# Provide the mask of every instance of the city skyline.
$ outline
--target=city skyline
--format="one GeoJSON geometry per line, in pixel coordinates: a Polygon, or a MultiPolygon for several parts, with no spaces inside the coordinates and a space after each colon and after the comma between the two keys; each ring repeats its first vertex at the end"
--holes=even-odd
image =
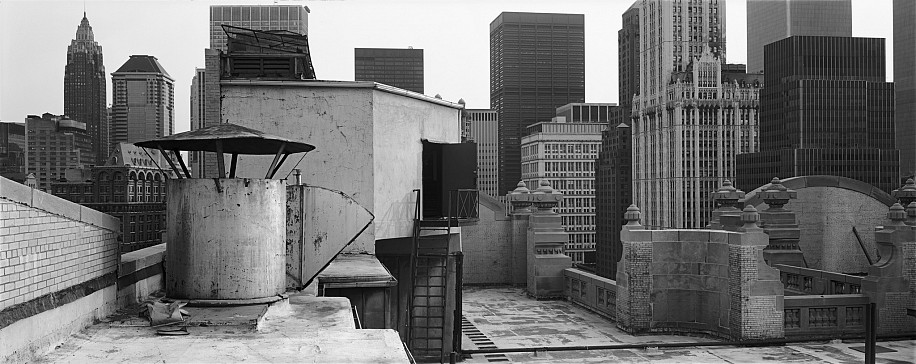
{"type": "MultiPolygon", "coordinates": [[[[304,5],[311,9],[309,24],[310,42],[318,79],[349,80],[353,78],[353,49],[360,47],[413,47],[426,49],[426,94],[440,94],[447,100],[466,99],[468,108],[489,108],[489,90],[488,23],[503,11],[558,12],[586,15],[586,102],[615,102],[617,98],[617,32],[621,27],[621,15],[634,1],[576,1],[560,4],[543,1],[511,1],[492,3],[476,0],[423,3],[422,7],[411,1],[398,1],[381,4],[353,0],[334,2],[287,1],[283,5],[304,5]],[[399,20],[367,27],[367,20],[379,17],[399,20]],[[436,31],[415,31],[435,27],[436,31]],[[425,16],[410,16],[414,11],[425,16]]],[[[150,2],[5,1],[0,6],[0,120],[21,122],[27,114],[63,113],[63,77],[66,49],[85,9],[94,29],[96,39],[105,49],[106,69],[113,70],[132,54],[154,54],[175,79],[175,132],[190,130],[190,88],[195,69],[204,65],[203,51],[209,44],[208,6],[225,3],[183,0],[150,2]],[[147,28],[135,24],[153,24],[163,17],[171,18],[166,24],[183,24],[179,27],[160,27],[152,38],[147,28]],[[31,25],[36,18],[44,19],[42,27],[26,33],[17,30],[31,25]]],[[[853,36],[888,38],[888,81],[892,81],[892,23],[868,21],[869,19],[890,18],[892,1],[871,2],[864,0],[853,0],[853,36]]],[[[745,1],[728,1],[727,59],[728,63],[746,63],[745,1]]],[[[240,1],[237,3],[270,5],[273,1],[240,1]]],[[[112,102],[109,84],[108,104],[112,102]]]]}

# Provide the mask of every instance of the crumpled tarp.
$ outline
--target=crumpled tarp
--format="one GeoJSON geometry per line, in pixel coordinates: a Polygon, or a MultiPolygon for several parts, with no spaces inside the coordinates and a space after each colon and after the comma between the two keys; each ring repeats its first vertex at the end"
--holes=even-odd
{"type": "Polygon", "coordinates": [[[184,321],[184,315],[188,315],[187,311],[186,311],[181,308],[188,303],[179,301],[170,302],[152,301],[146,301],[141,309],[140,315],[149,319],[151,326],[155,327],[179,323],[184,321]]]}

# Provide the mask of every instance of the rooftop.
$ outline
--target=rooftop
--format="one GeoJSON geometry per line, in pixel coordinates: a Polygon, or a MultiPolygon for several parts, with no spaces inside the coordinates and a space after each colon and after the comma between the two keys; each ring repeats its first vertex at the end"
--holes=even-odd
{"type": "Polygon", "coordinates": [[[87,330],[73,336],[55,350],[40,358],[40,363],[137,362],[259,362],[286,363],[290,362],[341,363],[345,362],[404,363],[409,361],[397,332],[393,330],[355,329],[349,300],[341,297],[316,297],[308,294],[291,296],[289,302],[272,305],[243,306],[214,309],[186,307],[191,317],[186,329],[189,334],[184,336],[157,336],[158,328],[150,327],[147,321],[135,324],[130,314],[90,326],[87,330]]]}
{"type": "MultiPolygon", "coordinates": [[[[674,335],[630,335],[617,328],[614,322],[567,301],[540,301],[528,297],[523,288],[506,287],[498,288],[465,287],[463,291],[463,327],[462,350],[493,348],[498,349],[614,345],[623,344],[662,344],[666,343],[715,342],[715,339],[674,335]]],[[[652,362],[685,363],[849,363],[862,362],[865,353],[852,349],[865,345],[860,341],[809,342],[782,346],[748,347],[725,346],[693,347],[651,350],[638,349],[521,352],[500,354],[473,354],[465,363],[483,363],[494,361],[561,363],[652,362]]],[[[897,341],[879,342],[878,346],[890,350],[886,351],[879,348],[876,357],[879,363],[916,362],[916,340],[897,341]]]]}

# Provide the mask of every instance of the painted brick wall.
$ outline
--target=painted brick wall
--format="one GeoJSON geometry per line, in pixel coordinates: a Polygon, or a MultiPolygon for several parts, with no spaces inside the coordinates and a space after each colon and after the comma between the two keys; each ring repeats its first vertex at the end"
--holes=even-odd
{"type": "Polygon", "coordinates": [[[119,258],[118,245],[119,221],[115,218],[0,177],[0,253],[0,310],[117,271],[119,258]]]}
{"type": "Polygon", "coordinates": [[[481,202],[479,206],[479,220],[471,223],[462,223],[461,227],[463,254],[464,252],[463,284],[521,284],[525,281],[513,281],[512,268],[512,224],[510,218],[505,215],[504,205],[498,203],[492,204],[486,204],[483,200],[490,197],[481,196],[481,202]]]}

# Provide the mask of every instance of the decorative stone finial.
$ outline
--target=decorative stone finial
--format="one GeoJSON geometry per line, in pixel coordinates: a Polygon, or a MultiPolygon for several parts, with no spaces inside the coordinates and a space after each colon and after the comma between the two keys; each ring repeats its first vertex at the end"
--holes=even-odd
{"type": "Polygon", "coordinates": [[[546,179],[540,181],[540,185],[535,191],[535,193],[541,193],[550,194],[554,192],[553,188],[552,188],[549,183],[546,179]]]}
{"type": "Polygon", "coordinates": [[[720,207],[733,208],[737,209],[740,202],[745,196],[744,192],[735,188],[730,180],[726,179],[724,181],[719,189],[711,193],[711,197],[716,207],[720,207]]]}
{"type": "Polygon", "coordinates": [[[639,208],[635,204],[631,204],[627,209],[624,215],[624,219],[627,221],[627,225],[640,225],[641,213],[639,208]]]}
{"type": "Polygon", "coordinates": [[[532,204],[530,190],[526,186],[525,182],[521,181],[517,185],[516,189],[510,192],[508,196],[508,199],[515,213],[526,213],[530,212],[530,207],[532,204]]]}
{"type": "Polygon", "coordinates": [[[906,211],[900,203],[896,203],[890,207],[887,216],[891,221],[890,225],[895,226],[904,225],[904,221],[906,218],[906,211]]]}
{"type": "Polygon", "coordinates": [[[751,228],[756,228],[759,220],[759,214],[756,208],[751,205],[747,205],[743,210],[741,216],[741,220],[744,224],[744,229],[751,228]]]}
{"type": "Polygon", "coordinates": [[[916,200],[916,183],[913,178],[908,178],[905,185],[898,189],[892,191],[892,196],[897,199],[899,203],[903,206],[910,206],[908,205],[916,200]]]}
{"type": "Polygon", "coordinates": [[[530,193],[530,191],[527,187],[526,183],[523,181],[519,181],[516,188],[510,193],[515,194],[523,194],[530,193]]]}
{"type": "Polygon", "coordinates": [[[777,211],[782,210],[784,205],[788,203],[790,199],[797,199],[797,192],[793,190],[790,190],[781,184],[781,180],[777,177],[774,177],[770,184],[760,193],[761,197],[768,206],[769,206],[768,211],[777,211]]]}
{"type": "Polygon", "coordinates": [[[553,189],[547,180],[540,180],[540,187],[535,190],[531,195],[531,201],[538,210],[539,213],[547,213],[552,212],[554,208],[558,206],[563,197],[563,194],[553,189]]]}

